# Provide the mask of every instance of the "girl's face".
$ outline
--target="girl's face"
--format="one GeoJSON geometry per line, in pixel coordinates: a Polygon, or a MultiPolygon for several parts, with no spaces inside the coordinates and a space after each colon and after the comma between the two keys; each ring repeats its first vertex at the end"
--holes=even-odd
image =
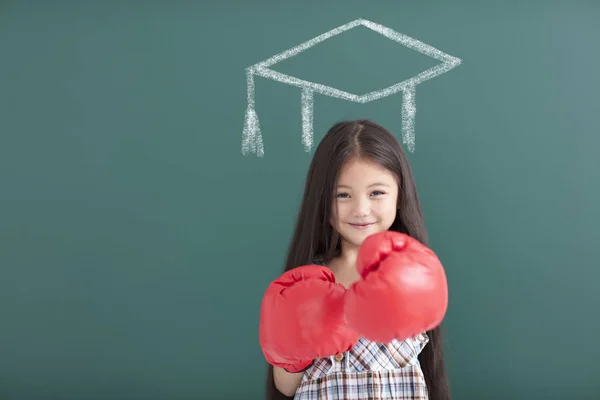
{"type": "Polygon", "coordinates": [[[333,228],[341,235],[344,247],[359,247],[367,236],[379,232],[388,230],[394,221],[396,216],[398,200],[398,183],[394,175],[380,165],[361,159],[355,159],[344,165],[340,173],[333,201],[332,216],[330,222],[333,228]]]}

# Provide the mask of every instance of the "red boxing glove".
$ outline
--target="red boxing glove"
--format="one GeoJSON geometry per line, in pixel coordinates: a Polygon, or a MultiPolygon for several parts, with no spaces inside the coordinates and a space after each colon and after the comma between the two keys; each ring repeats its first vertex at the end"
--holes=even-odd
{"type": "Polygon", "coordinates": [[[362,278],[351,286],[346,295],[345,308],[349,325],[366,338],[381,343],[389,343],[394,339],[403,340],[438,326],[444,318],[448,305],[448,290],[446,276],[443,266],[434,252],[412,237],[395,231],[385,231],[367,237],[359,249],[357,259],[357,270],[362,278]]]}
{"type": "Polygon", "coordinates": [[[347,292],[343,285],[336,283],[334,275],[326,266],[309,265],[296,268],[286,272],[279,278],[269,285],[261,303],[259,339],[264,356],[270,364],[283,368],[290,372],[299,372],[311,365],[314,359],[331,356],[351,349],[358,341],[358,335],[347,326],[344,315],[344,297],[347,292]]]}

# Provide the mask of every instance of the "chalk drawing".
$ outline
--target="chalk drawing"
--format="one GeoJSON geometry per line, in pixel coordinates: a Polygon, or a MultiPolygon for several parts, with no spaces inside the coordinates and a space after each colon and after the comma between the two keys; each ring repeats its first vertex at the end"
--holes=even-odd
{"type": "Polygon", "coordinates": [[[402,92],[402,141],[411,153],[415,151],[416,86],[421,83],[445,73],[461,64],[462,60],[447,54],[429,45],[379,24],[360,18],[333,29],[301,44],[246,68],[247,80],[247,106],[243,131],[242,146],[242,155],[253,153],[260,157],[264,157],[264,146],[254,98],[255,92],[254,75],[258,76],[301,88],[302,144],[307,152],[312,149],[313,141],[313,105],[315,93],[358,103],[366,103],[402,92]],[[328,39],[358,26],[364,26],[408,48],[441,61],[441,63],[399,83],[386,88],[361,95],[354,94],[325,85],[296,78],[270,69],[274,64],[295,56],[311,47],[328,39]]]}

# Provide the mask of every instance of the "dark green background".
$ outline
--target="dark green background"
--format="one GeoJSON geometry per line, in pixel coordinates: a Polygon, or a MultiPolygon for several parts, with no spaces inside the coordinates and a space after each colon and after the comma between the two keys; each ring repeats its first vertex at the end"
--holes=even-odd
{"type": "MultiPolygon", "coordinates": [[[[0,11],[0,399],[48,399],[260,399],[263,393],[265,365],[258,343],[259,304],[266,285],[280,273],[311,156],[301,145],[300,90],[257,77],[255,102],[263,130],[265,158],[241,155],[241,137],[246,101],[246,67],[354,19],[364,17],[418,39],[464,60],[461,66],[417,87],[416,151],[409,154],[422,198],[432,246],[446,265],[450,287],[450,305],[446,320],[448,366],[455,399],[600,399],[600,324],[599,320],[600,290],[600,161],[600,3],[596,1],[285,1],[123,1],[3,1],[0,11]]],[[[408,78],[435,63],[360,27],[281,64],[274,69],[357,93],[378,89],[408,78]]],[[[400,94],[362,105],[316,95],[314,118],[316,142],[333,122],[347,118],[371,117],[401,137],[400,94]]]]}

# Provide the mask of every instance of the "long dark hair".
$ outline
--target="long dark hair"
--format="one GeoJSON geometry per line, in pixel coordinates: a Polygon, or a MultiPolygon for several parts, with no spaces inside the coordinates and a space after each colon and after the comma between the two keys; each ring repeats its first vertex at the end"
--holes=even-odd
{"type": "MultiPolygon", "coordinates": [[[[316,149],[308,171],[303,197],[287,256],[284,272],[302,265],[312,264],[317,256],[321,256],[328,262],[339,253],[340,239],[329,223],[334,189],[340,169],[346,162],[355,157],[359,157],[379,164],[395,174],[399,184],[397,216],[390,229],[408,234],[428,246],[428,239],[420,202],[412,172],[407,158],[401,146],[395,137],[383,127],[369,120],[340,121],[332,126],[321,141],[316,149]]],[[[451,398],[449,384],[444,364],[442,331],[441,326],[427,332],[430,341],[418,356],[425,378],[431,400],[447,400],[451,398]]],[[[273,369],[269,364],[266,383],[267,400],[279,400],[290,399],[274,388],[273,369]]]]}

